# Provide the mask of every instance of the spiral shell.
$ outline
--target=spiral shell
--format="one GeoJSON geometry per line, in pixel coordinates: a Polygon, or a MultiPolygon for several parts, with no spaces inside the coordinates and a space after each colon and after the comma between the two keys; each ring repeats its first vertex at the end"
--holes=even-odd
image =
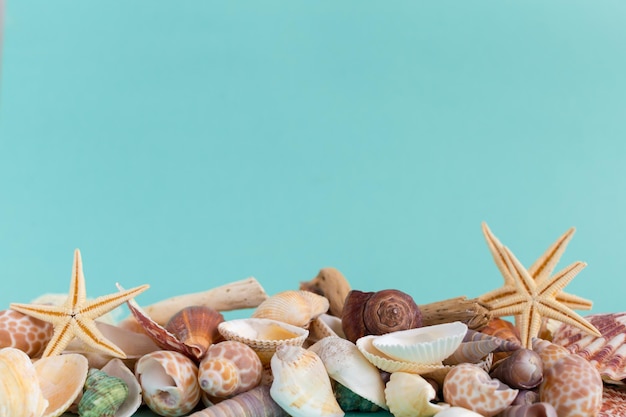
{"type": "Polygon", "coordinates": [[[421,327],[422,323],[421,312],[411,296],[399,290],[389,289],[376,292],[365,292],[351,289],[346,298],[342,313],[342,327],[348,340],[354,342],[361,337],[368,335],[380,335],[391,332],[421,327]]]}
{"type": "Polygon", "coordinates": [[[310,322],[320,315],[327,312],[329,307],[329,301],[325,297],[308,291],[300,290],[287,290],[271,296],[257,307],[250,317],[257,318],[263,318],[286,322],[287,323],[299,327],[308,328],[310,322]]]}
{"type": "Polygon", "coordinates": [[[28,355],[19,349],[10,347],[0,349],[0,399],[0,415],[7,416],[41,416],[48,405],[48,401],[44,398],[35,369],[28,355]]]}
{"type": "Polygon", "coordinates": [[[218,325],[225,320],[221,313],[214,309],[204,306],[190,306],[182,309],[171,317],[165,327],[165,329],[175,336],[178,340],[190,348],[194,358],[201,359],[204,355],[211,344],[219,340],[221,336],[218,331],[218,325]]]}
{"type": "Polygon", "coordinates": [[[523,389],[531,389],[536,387],[542,382],[543,376],[543,363],[539,354],[529,349],[522,348],[514,352],[509,356],[500,362],[497,367],[490,372],[490,377],[498,379],[512,388],[523,389]]]}
{"type": "Polygon", "coordinates": [[[188,413],[197,405],[200,400],[201,391],[197,381],[198,368],[192,360],[180,353],[172,351],[155,351],[140,358],[135,367],[135,374],[142,388],[144,400],[150,409],[162,416],[180,416],[188,413]]]}
{"type": "Polygon", "coordinates": [[[0,311],[0,348],[7,347],[11,347],[19,349],[25,352],[30,358],[41,356],[53,333],[53,326],[49,323],[37,319],[11,309],[0,311]]]}
{"type": "Polygon", "coordinates": [[[110,376],[99,369],[91,368],[88,373],[83,394],[78,406],[79,415],[82,417],[113,417],[119,408],[128,397],[129,391],[127,384],[120,378],[110,376]]]}
{"type": "Polygon", "coordinates": [[[213,397],[229,397],[246,391],[258,385],[261,381],[263,368],[259,357],[252,348],[243,343],[235,341],[224,341],[210,346],[206,355],[199,365],[198,380],[202,390],[213,397]]]}
{"type": "Polygon", "coordinates": [[[206,408],[190,415],[189,417],[289,417],[287,413],[271,398],[268,385],[259,385],[259,386],[213,405],[210,405],[206,408]]]}

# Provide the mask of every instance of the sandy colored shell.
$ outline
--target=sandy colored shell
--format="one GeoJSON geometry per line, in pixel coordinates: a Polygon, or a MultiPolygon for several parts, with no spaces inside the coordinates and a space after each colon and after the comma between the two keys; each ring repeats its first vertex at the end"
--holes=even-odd
{"type": "Polygon", "coordinates": [[[24,314],[10,309],[0,311],[0,348],[7,347],[11,347],[19,349],[23,351],[32,358],[40,356],[43,352],[53,333],[53,326],[49,323],[36,319],[24,314]]]}
{"type": "Polygon", "coordinates": [[[329,336],[345,338],[345,335],[342,328],[341,318],[327,314],[322,314],[311,321],[308,328],[309,332],[308,342],[312,344],[326,337],[331,337],[329,336]]]}
{"type": "Polygon", "coordinates": [[[87,375],[89,366],[87,360],[83,355],[68,353],[63,355],[51,356],[40,359],[35,362],[34,366],[44,398],[48,401],[48,405],[43,415],[45,417],[55,417],[59,416],[69,409],[72,404],[82,391],[87,375]]]}
{"type": "Polygon", "coordinates": [[[97,369],[91,368],[88,373],[82,396],[78,405],[78,409],[80,417],[114,417],[119,408],[126,400],[129,394],[129,390],[127,384],[122,379],[108,375],[107,373],[97,369]]]}
{"type": "Polygon", "coordinates": [[[542,361],[544,370],[550,368],[560,359],[571,354],[568,350],[563,347],[542,339],[534,338],[532,341],[532,348],[534,352],[538,353],[542,361]]]}
{"type": "Polygon", "coordinates": [[[341,317],[345,300],[351,289],[350,284],[341,272],[335,268],[328,267],[320,270],[317,276],[313,279],[307,282],[300,282],[300,289],[312,292],[323,296],[329,300],[329,314],[337,317],[341,317]]]}
{"type": "Polygon", "coordinates": [[[37,417],[42,416],[48,405],[48,401],[44,398],[42,390],[39,383],[36,371],[28,355],[19,349],[9,347],[0,349],[0,416],[18,416],[37,417]]]}
{"type": "Polygon", "coordinates": [[[384,392],[387,405],[394,417],[412,417],[416,416],[429,417],[445,409],[445,406],[439,405],[432,402],[436,396],[435,390],[431,384],[422,377],[420,375],[402,372],[394,372],[387,383],[384,392]]]}
{"type": "Polygon", "coordinates": [[[310,321],[328,311],[329,307],[329,301],[325,297],[308,291],[300,290],[287,290],[271,296],[257,307],[250,317],[257,318],[263,318],[286,322],[287,323],[299,327],[308,328],[310,321]]]}
{"type": "Polygon", "coordinates": [[[141,387],[134,373],[118,358],[112,358],[101,370],[111,376],[119,378],[125,382],[128,388],[128,395],[125,401],[120,406],[116,412],[114,417],[132,417],[141,405],[143,400],[141,387]]]}

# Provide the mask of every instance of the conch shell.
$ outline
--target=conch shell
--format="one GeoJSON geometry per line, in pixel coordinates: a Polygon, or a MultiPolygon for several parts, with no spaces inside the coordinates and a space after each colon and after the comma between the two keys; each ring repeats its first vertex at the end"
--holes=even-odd
{"type": "Polygon", "coordinates": [[[40,387],[36,371],[30,359],[27,354],[16,348],[9,347],[0,349],[0,400],[0,416],[21,417],[37,417],[42,416],[48,405],[48,401],[44,397],[40,387]]]}
{"type": "Polygon", "coordinates": [[[287,290],[271,296],[257,307],[250,317],[257,318],[262,318],[282,321],[295,326],[307,328],[312,320],[322,314],[327,312],[329,307],[329,301],[324,297],[308,291],[299,290],[287,290]]]}

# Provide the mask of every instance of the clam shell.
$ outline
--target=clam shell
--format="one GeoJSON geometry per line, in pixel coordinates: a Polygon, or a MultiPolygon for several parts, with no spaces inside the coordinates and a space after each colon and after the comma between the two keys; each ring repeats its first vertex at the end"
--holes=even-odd
{"type": "Polygon", "coordinates": [[[457,321],[458,322],[447,323],[393,332],[382,335],[373,339],[372,344],[380,351],[392,358],[397,360],[428,364],[440,363],[444,359],[451,355],[460,345],[467,330],[467,325],[457,321]]]}
{"type": "Polygon", "coordinates": [[[220,339],[221,337],[217,329],[219,324],[224,321],[223,315],[215,309],[204,306],[190,306],[182,309],[172,316],[164,328],[168,331],[191,350],[193,358],[200,359],[204,356],[209,346],[220,339]]]}
{"type": "Polygon", "coordinates": [[[307,328],[312,320],[322,314],[327,312],[329,308],[329,303],[328,299],[322,296],[308,291],[300,290],[287,290],[271,296],[260,304],[253,312],[251,317],[256,318],[263,318],[282,321],[295,326],[307,328]]]}
{"type": "Polygon", "coordinates": [[[45,410],[48,406],[48,401],[44,397],[38,379],[36,371],[28,355],[19,349],[10,347],[0,349],[0,399],[0,415],[5,416],[42,416],[45,410]]]}
{"type": "Polygon", "coordinates": [[[331,337],[329,336],[346,338],[342,328],[341,318],[327,314],[321,314],[321,315],[312,320],[309,326],[309,336],[307,340],[312,344],[326,337],[331,337]]]}
{"type": "Polygon", "coordinates": [[[41,356],[53,333],[53,326],[49,323],[37,319],[11,309],[0,311],[0,348],[7,347],[11,347],[19,349],[25,352],[30,358],[41,356]]]}
{"type": "Polygon", "coordinates": [[[131,370],[127,367],[123,361],[117,358],[112,358],[101,370],[111,376],[119,378],[125,382],[128,388],[128,396],[115,413],[115,417],[132,417],[142,404],[142,392],[141,387],[136,377],[131,370]]]}
{"type": "Polygon", "coordinates": [[[394,417],[412,417],[416,416],[425,417],[430,417],[443,410],[445,406],[432,403],[436,396],[435,390],[431,384],[422,377],[420,375],[402,372],[394,372],[387,383],[384,392],[387,405],[394,417]]]}
{"type": "Polygon", "coordinates": [[[328,417],[341,417],[345,414],[335,399],[330,380],[323,363],[319,356],[313,352],[298,346],[280,345],[271,360],[271,367],[274,378],[270,390],[270,394],[274,401],[280,405],[285,411],[293,417],[309,417],[313,416],[328,417]]]}
{"type": "Polygon", "coordinates": [[[398,372],[407,372],[419,374],[424,374],[440,370],[443,368],[450,368],[441,363],[437,364],[426,364],[417,362],[403,361],[393,359],[377,349],[373,344],[373,342],[377,336],[373,335],[369,335],[360,338],[356,341],[356,345],[359,350],[365,357],[371,363],[378,368],[389,373],[398,372]]]}
{"type": "Polygon", "coordinates": [[[475,365],[469,364],[460,364],[451,369],[446,376],[443,385],[443,389],[444,401],[453,406],[458,406],[466,408],[478,413],[486,417],[490,417],[499,413],[505,409],[515,400],[518,390],[509,388],[496,379],[492,379],[489,374],[475,365]]]}
{"type": "Polygon", "coordinates": [[[337,337],[327,337],[310,346],[309,350],[317,354],[323,362],[327,372],[330,377],[351,391],[382,408],[387,409],[384,392],[385,385],[378,369],[364,357],[355,344],[345,339],[337,337]]]}
{"type": "Polygon", "coordinates": [[[278,346],[285,345],[302,346],[308,335],[308,330],[280,321],[270,319],[256,318],[245,318],[225,321],[218,326],[218,330],[226,340],[233,340],[244,343],[252,348],[257,354],[261,360],[262,364],[266,365],[270,363],[270,360],[278,346]]]}
{"type": "Polygon", "coordinates": [[[83,355],[77,354],[65,354],[42,358],[33,363],[44,398],[48,401],[48,405],[43,415],[45,417],[55,417],[59,416],[69,409],[72,404],[81,393],[87,376],[89,366],[87,360],[83,355]]]}
{"type": "Polygon", "coordinates": [[[122,404],[125,402],[129,394],[129,390],[127,385],[121,378],[113,377],[102,371],[91,367],[88,373],[83,394],[78,405],[78,409],[80,417],[113,417],[122,404]]]}

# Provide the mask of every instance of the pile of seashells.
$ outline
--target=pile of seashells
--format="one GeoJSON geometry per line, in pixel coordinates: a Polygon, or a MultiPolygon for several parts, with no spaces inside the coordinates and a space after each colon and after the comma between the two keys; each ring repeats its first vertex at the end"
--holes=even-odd
{"type": "Polygon", "coordinates": [[[134,300],[127,301],[132,315],[117,323],[96,322],[98,330],[125,353],[125,358],[116,358],[73,340],[61,355],[40,357],[54,331],[53,325],[10,309],[0,312],[0,417],[53,417],[70,411],[84,417],[105,416],[129,417],[143,406],[162,416],[248,416],[341,417],[347,412],[387,411],[395,417],[460,417],[465,416],[534,417],[611,417],[626,416],[626,390],[621,388],[626,377],[626,313],[587,316],[603,336],[589,336],[570,325],[548,325],[527,349],[520,343],[518,329],[510,322],[494,316],[477,326],[472,318],[460,322],[452,312],[433,325],[411,296],[399,290],[364,292],[354,289],[337,269],[324,268],[313,280],[301,283],[299,290],[288,290],[268,296],[254,277],[199,293],[178,296],[141,309],[134,300]],[[221,312],[252,307],[251,317],[225,320],[221,312]]]}

